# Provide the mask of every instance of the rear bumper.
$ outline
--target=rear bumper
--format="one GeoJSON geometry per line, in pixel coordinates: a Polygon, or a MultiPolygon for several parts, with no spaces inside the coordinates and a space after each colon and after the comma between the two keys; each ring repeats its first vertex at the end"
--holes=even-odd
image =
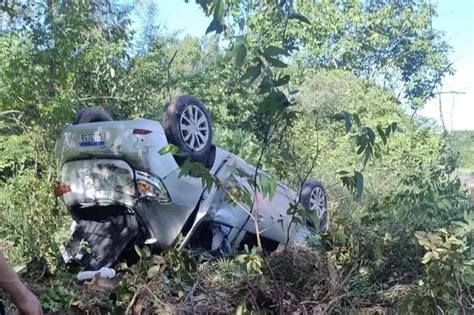
{"type": "Polygon", "coordinates": [[[61,197],[72,215],[76,221],[84,221],[107,222],[112,216],[131,214],[135,215],[138,223],[160,247],[168,247],[173,245],[181,232],[189,217],[200,203],[203,188],[200,180],[195,178],[179,178],[179,168],[164,179],[141,171],[135,170],[126,162],[122,160],[106,159],[71,160],[63,165],[60,174],[61,197]]]}
{"type": "Polygon", "coordinates": [[[69,186],[69,191],[65,192],[62,196],[63,201],[68,208],[73,208],[77,207],[84,208],[118,205],[131,208],[135,206],[137,197],[134,172],[130,166],[123,160],[104,159],[90,160],[78,160],[65,163],[62,168],[60,174],[60,182],[69,186]]]}

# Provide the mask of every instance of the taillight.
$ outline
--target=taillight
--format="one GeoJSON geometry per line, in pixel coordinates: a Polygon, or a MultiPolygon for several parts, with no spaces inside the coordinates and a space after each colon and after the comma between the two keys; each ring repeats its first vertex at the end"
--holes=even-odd
{"type": "Polygon", "coordinates": [[[137,189],[141,198],[149,198],[155,200],[160,204],[167,205],[171,203],[171,199],[169,194],[165,186],[162,181],[158,178],[144,172],[137,171],[135,172],[136,176],[137,189]]]}
{"type": "Polygon", "coordinates": [[[59,183],[54,189],[54,192],[55,196],[61,196],[66,193],[69,192],[71,192],[71,187],[68,185],[63,183],[59,183]]]}
{"type": "Polygon", "coordinates": [[[144,194],[150,191],[151,192],[153,188],[150,184],[143,181],[138,181],[137,183],[137,187],[140,193],[144,194]]]}
{"type": "Polygon", "coordinates": [[[133,132],[133,134],[138,135],[144,135],[148,134],[152,132],[151,130],[141,129],[134,129],[133,132]]]}

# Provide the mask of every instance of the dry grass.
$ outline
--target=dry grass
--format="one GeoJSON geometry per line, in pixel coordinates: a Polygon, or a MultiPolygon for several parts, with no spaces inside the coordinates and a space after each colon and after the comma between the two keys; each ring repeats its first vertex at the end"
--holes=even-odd
{"type": "Polygon", "coordinates": [[[267,266],[272,269],[267,271],[262,275],[248,275],[244,273],[233,273],[228,271],[229,267],[219,262],[204,263],[194,275],[194,280],[183,294],[165,288],[162,277],[158,277],[140,287],[129,310],[134,314],[142,314],[157,313],[162,314],[195,313],[234,313],[243,300],[247,309],[262,313],[277,313],[280,309],[281,313],[308,314],[319,314],[325,311],[328,304],[341,288],[340,276],[335,268],[330,267],[326,259],[310,249],[298,247],[286,252],[282,250],[274,253],[267,257],[267,266]]]}
{"type": "MultiPolygon", "coordinates": [[[[163,264],[158,274],[151,278],[146,278],[146,269],[138,270],[136,266],[112,280],[94,279],[81,285],[70,278],[74,276],[69,273],[69,280],[61,282],[67,274],[58,273],[44,278],[42,282],[32,285],[32,289],[44,298],[53,286],[63,286],[73,291],[73,300],[68,308],[47,314],[166,314],[200,314],[204,313],[219,314],[234,314],[237,308],[242,307],[255,313],[306,314],[323,314],[342,313],[386,314],[386,308],[382,305],[363,302],[351,306],[347,298],[351,293],[345,292],[347,285],[347,277],[325,256],[307,247],[294,247],[287,251],[279,250],[266,257],[262,275],[250,275],[232,259],[220,259],[208,262],[202,262],[192,270],[182,270],[177,274],[173,272],[173,264],[163,264]]],[[[409,288],[395,286],[391,292],[387,291],[386,300],[396,299],[400,293],[409,294],[409,288]]]]}

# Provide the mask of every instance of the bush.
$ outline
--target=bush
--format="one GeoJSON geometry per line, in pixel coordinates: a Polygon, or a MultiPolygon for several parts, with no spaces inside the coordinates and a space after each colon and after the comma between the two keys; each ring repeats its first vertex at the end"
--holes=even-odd
{"type": "Polygon", "coordinates": [[[70,220],[64,208],[55,198],[52,193],[53,187],[54,165],[48,165],[47,161],[51,161],[51,155],[43,150],[39,155],[33,143],[35,135],[28,136],[24,135],[13,135],[1,138],[0,147],[0,204],[0,246],[4,249],[9,260],[17,267],[25,266],[34,260],[45,262],[50,271],[54,270],[59,255],[58,246],[67,237],[67,230],[70,220]]]}
{"type": "Polygon", "coordinates": [[[472,269],[473,259],[472,244],[473,222],[468,197],[459,180],[453,173],[457,167],[457,156],[442,145],[437,161],[420,161],[417,168],[400,170],[398,184],[383,197],[377,196],[366,198],[356,213],[348,213],[340,210],[333,214],[333,228],[325,239],[325,245],[328,252],[346,272],[351,274],[347,289],[352,294],[345,299],[348,304],[357,305],[358,301],[396,304],[404,311],[415,312],[440,309],[449,312],[472,309],[472,304],[468,304],[469,288],[472,284],[472,269]]]}

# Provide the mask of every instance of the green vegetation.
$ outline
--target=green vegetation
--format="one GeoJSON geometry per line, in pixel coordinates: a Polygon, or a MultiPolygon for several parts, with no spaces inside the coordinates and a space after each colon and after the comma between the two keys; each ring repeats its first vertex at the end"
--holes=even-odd
{"type": "MultiPolygon", "coordinates": [[[[206,14],[214,18],[204,39],[155,33],[153,15],[144,21],[143,31],[133,34],[130,29],[130,8],[105,0],[13,3],[0,3],[2,21],[0,37],[0,246],[42,300],[44,308],[62,313],[78,311],[94,313],[153,312],[168,313],[194,310],[198,312],[322,312],[333,313],[397,311],[401,313],[472,313],[474,211],[467,193],[455,172],[459,162],[452,146],[461,152],[461,167],[472,170],[472,134],[456,132],[446,137],[416,113],[451,69],[447,56],[449,48],[441,33],[432,28],[431,20],[436,11],[430,2],[413,0],[399,1],[277,1],[196,0],[206,14]],[[71,121],[78,110],[88,106],[102,106],[118,119],[142,116],[159,120],[165,102],[179,93],[192,94],[202,99],[209,109],[214,123],[215,142],[264,169],[276,179],[298,186],[306,176],[323,180],[329,193],[330,229],[325,235],[314,235],[306,249],[298,248],[263,256],[257,248],[211,262],[172,249],[153,256],[148,249],[137,249],[141,260],[133,266],[118,266],[123,271],[118,281],[80,285],[60,263],[58,246],[67,238],[70,216],[51,194],[57,172],[52,152],[59,130],[71,121]]],[[[305,215],[297,204],[289,210],[296,220],[305,215]]]]}
{"type": "Polygon", "coordinates": [[[449,132],[449,140],[452,146],[458,151],[460,155],[460,159],[459,166],[462,171],[466,173],[474,173],[474,131],[467,130],[463,131],[459,130],[449,132]]]}

